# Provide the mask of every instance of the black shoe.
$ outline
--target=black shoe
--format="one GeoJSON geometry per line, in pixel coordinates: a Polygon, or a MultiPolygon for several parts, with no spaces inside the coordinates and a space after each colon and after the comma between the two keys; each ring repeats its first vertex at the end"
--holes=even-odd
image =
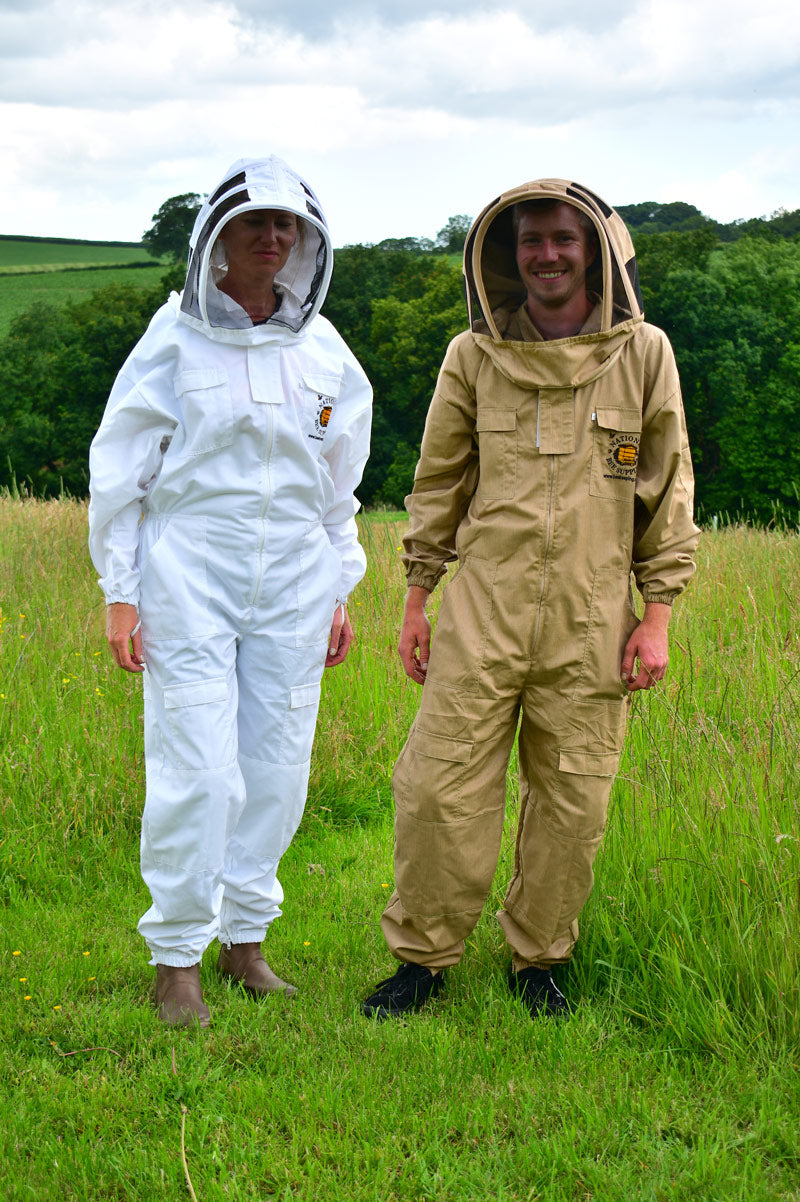
{"type": "Polygon", "coordinates": [[[378,983],[374,993],[361,1003],[361,1012],[367,1016],[381,1019],[398,1016],[421,1008],[431,996],[437,996],[442,988],[443,972],[434,975],[430,969],[414,963],[403,963],[392,977],[378,983]]]}
{"type": "Polygon", "coordinates": [[[540,1016],[559,1019],[568,1017],[571,1012],[571,1008],[566,998],[558,988],[553,980],[550,970],[534,967],[530,967],[516,972],[509,968],[508,982],[511,992],[525,1003],[533,1017],[540,1016]]]}

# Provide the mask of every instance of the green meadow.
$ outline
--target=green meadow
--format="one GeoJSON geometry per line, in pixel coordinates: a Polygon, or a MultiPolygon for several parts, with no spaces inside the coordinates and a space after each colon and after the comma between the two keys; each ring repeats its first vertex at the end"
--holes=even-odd
{"type": "Polygon", "coordinates": [[[144,287],[154,286],[166,269],[140,245],[93,242],[32,240],[3,237],[0,241],[0,338],[7,334],[14,317],[38,302],[60,305],[68,301],[85,299],[95,289],[119,282],[131,283],[144,287]]]}
{"type": "Polygon", "coordinates": [[[533,1020],[505,990],[506,953],[493,914],[500,906],[512,860],[517,788],[509,776],[508,828],[493,893],[460,966],[449,972],[443,996],[419,1014],[397,1024],[365,1021],[358,1000],[392,970],[377,922],[392,883],[390,770],[418,702],[394,649],[403,588],[397,550],[403,527],[398,515],[366,515],[360,526],[371,566],[351,605],[358,641],[347,664],[326,676],[306,817],[283,866],[284,914],[267,937],[267,958],[301,991],[257,1005],[215,975],[212,947],[201,969],[214,1026],[207,1031],[173,1031],[157,1023],[151,1001],[153,975],[134,924],[148,903],[138,873],[138,831],[143,789],[140,682],[113,669],[104,645],[102,600],[86,552],[84,503],[0,498],[0,878],[2,882],[2,1161],[8,1199],[243,1199],[609,1202],[800,1200],[798,727],[800,723],[800,539],[796,533],[733,527],[703,534],[697,578],[674,614],[671,673],[661,688],[637,699],[576,957],[560,982],[577,1009],[563,1025],[533,1020]]]}

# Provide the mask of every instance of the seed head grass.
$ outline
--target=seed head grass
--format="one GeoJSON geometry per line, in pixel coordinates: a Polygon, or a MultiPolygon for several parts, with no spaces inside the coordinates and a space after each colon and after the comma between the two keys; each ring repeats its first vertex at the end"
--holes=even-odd
{"type": "Polygon", "coordinates": [[[357,1004],[392,968],[377,921],[393,884],[390,773],[418,705],[419,691],[403,676],[395,648],[404,588],[397,549],[405,526],[398,514],[368,515],[360,522],[370,568],[349,605],[357,640],[347,664],[326,674],[305,819],[280,871],[287,899],[265,947],[274,969],[300,987],[297,997],[255,1004],[215,972],[215,948],[205,955],[200,973],[214,1024],[208,1031],[176,1031],[158,1024],[152,1005],[153,972],[134,925],[149,903],[137,869],[143,785],[141,683],[112,668],[103,637],[104,607],[86,551],[86,505],[9,496],[0,499],[0,774],[3,989],[0,1152],[9,1199],[183,1197],[202,1199],[481,1200],[798,1199],[798,882],[800,878],[797,743],[800,666],[800,538],[734,525],[703,535],[697,578],[674,612],[669,679],[632,705],[628,740],[574,962],[558,979],[577,1009],[567,1024],[534,1023],[504,985],[508,955],[495,920],[511,870],[518,795],[512,762],[504,843],[494,887],[461,964],[448,972],[443,995],[418,1015],[396,1024],[364,1020],[357,1004]]]}

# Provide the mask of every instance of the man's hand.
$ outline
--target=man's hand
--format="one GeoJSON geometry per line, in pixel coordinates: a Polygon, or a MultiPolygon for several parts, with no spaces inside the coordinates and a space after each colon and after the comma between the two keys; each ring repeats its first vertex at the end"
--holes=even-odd
{"type": "Polygon", "coordinates": [[[621,677],[630,692],[650,688],[665,677],[668,661],[668,638],[667,631],[671,613],[669,604],[646,603],[644,617],[627,642],[621,665],[621,677]],[[638,673],[635,673],[635,662],[638,658],[638,673]]]}
{"type": "Polygon", "coordinates": [[[325,668],[330,668],[338,665],[343,662],[347,655],[354,638],[354,635],[347,611],[347,607],[342,603],[338,603],[335,610],[331,627],[328,652],[326,657],[325,668]]]}
{"type": "Polygon", "coordinates": [[[121,668],[129,672],[138,673],[144,671],[144,662],[141,631],[137,609],[134,605],[123,603],[113,603],[107,606],[106,615],[106,635],[114,661],[121,668]]]}
{"type": "Polygon", "coordinates": [[[419,586],[410,586],[407,593],[398,651],[406,674],[417,683],[424,685],[428,668],[431,628],[425,613],[425,606],[430,595],[429,591],[419,586]]]}

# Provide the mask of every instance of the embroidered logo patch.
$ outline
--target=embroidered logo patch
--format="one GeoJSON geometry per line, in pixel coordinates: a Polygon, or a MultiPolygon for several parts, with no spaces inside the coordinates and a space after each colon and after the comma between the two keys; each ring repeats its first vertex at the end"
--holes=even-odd
{"type": "Polygon", "coordinates": [[[325,431],[329,423],[333,404],[335,398],[318,393],[317,398],[317,409],[314,420],[314,425],[315,433],[309,434],[310,438],[320,441],[324,438],[325,431]]]}
{"type": "Polygon", "coordinates": [[[635,480],[637,467],[640,436],[636,435],[618,433],[611,437],[608,453],[605,460],[604,478],[635,480]]]}

